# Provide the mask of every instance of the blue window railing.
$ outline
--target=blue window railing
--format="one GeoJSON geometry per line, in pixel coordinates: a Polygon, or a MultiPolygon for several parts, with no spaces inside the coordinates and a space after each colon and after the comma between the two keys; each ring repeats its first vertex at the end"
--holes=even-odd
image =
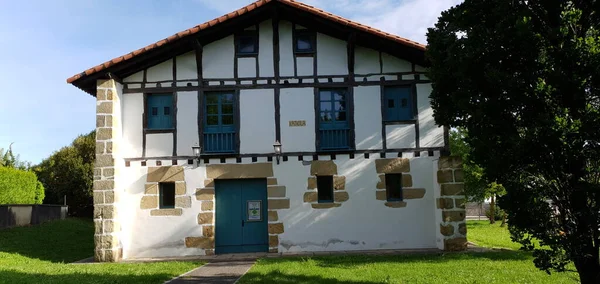
{"type": "Polygon", "coordinates": [[[350,139],[350,129],[347,114],[347,94],[346,89],[325,89],[319,91],[318,105],[319,107],[319,150],[330,150],[349,149],[351,148],[350,139]]]}
{"type": "Polygon", "coordinates": [[[223,93],[209,93],[205,96],[204,123],[204,153],[235,153],[237,150],[237,134],[235,116],[235,97],[233,93],[223,93]]]}

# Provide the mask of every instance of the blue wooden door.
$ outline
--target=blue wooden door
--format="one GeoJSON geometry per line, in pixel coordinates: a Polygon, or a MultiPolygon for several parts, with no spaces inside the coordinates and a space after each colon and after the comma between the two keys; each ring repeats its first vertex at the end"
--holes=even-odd
{"type": "Polygon", "coordinates": [[[217,254],[228,253],[255,252],[268,252],[267,194],[267,188],[266,179],[251,180],[216,180],[216,223],[215,242],[217,254]]]}

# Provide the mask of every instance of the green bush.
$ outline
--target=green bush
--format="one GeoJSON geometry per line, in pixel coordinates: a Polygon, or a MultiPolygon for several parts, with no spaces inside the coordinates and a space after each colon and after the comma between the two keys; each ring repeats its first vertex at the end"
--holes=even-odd
{"type": "Polygon", "coordinates": [[[8,167],[0,167],[0,204],[42,204],[45,195],[43,186],[37,179],[35,173],[8,167]]]}
{"type": "MultiPolygon", "coordinates": [[[[505,212],[501,209],[498,207],[495,208],[494,216],[494,220],[499,221],[503,219],[505,212]]],[[[487,210],[486,210],[485,214],[488,219],[491,219],[491,213],[489,209],[487,210]]]]}

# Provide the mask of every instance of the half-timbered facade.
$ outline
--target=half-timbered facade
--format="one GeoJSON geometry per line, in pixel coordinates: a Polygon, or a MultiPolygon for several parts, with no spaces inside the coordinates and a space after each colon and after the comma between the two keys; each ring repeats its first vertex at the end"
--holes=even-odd
{"type": "Polygon", "coordinates": [[[278,252],[433,248],[456,250],[466,247],[461,160],[445,156],[448,148],[447,130],[435,124],[429,98],[432,86],[425,73],[425,46],[336,16],[298,2],[287,0],[261,0],[228,14],[87,70],[67,80],[97,98],[97,152],[94,187],[96,260],[116,261],[122,258],[164,257],[245,252],[278,252]]]}

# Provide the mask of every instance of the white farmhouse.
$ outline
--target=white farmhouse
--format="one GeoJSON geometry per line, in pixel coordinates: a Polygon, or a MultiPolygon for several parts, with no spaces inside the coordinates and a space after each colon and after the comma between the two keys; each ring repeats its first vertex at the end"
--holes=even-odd
{"type": "Polygon", "coordinates": [[[448,156],[448,130],[435,124],[430,103],[431,82],[425,75],[425,46],[290,0],[261,0],[240,9],[84,71],[66,80],[97,99],[97,144],[94,188],[95,256],[98,261],[251,252],[288,253],[306,251],[332,251],[437,248],[443,250],[461,250],[467,247],[461,161],[448,156]]]}

